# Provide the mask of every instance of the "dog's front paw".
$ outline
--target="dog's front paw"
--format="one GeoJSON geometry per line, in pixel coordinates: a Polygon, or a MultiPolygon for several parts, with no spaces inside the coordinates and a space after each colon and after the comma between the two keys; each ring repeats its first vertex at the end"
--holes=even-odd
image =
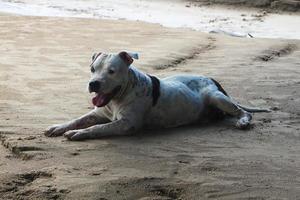
{"type": "Polygon", "coordinates": [[[63,125],[54,125],[50,127],[49,127],[44,131],[44,135],[48,137],[55,137],[63,135],[67,130],[67,126],[63,125]]]}
{"type": "Polygon", "coordinates": [[[64,133],[64,138],[65,136],[68,140],[75,141],[79,141],[83,140],[88,139],[88,134],[82,130],[72,130],[70,131],[66,131],[68,132],[64,133]]]}

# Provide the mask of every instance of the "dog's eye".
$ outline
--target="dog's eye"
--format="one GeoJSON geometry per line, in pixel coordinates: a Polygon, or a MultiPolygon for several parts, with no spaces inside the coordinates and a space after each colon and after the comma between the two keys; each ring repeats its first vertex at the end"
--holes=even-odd
{"type": "Polygon", "coordinates": [[[114,74],[116,72],[114,70],[110,69],[108,71],[109,74],[114,74]]]}
{"type": "Polygon", "coordinates": [[[94,67],[91,67],[91,72],[94,73],[95,71],[94,67]]]}

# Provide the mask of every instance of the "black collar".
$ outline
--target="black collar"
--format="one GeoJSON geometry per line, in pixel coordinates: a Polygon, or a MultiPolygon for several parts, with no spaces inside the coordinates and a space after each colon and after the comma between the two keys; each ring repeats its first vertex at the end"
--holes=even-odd
{"type": "Polygon", "coordinates": [[[160,95],[160,83],[159,79],[154,76],[152,76],[148,74],[146,74],[150,77],[152,84],[152,98],[153,98],[152,102],[152,106],[155,106],[157,103],[158,99],[160,95]]]}

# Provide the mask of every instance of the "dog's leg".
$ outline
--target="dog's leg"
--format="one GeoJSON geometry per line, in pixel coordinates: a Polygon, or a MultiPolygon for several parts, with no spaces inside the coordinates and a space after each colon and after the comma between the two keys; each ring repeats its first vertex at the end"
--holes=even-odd
{"type": "Polygon", "coordinates": [[[237,127],[241,129],[244,129],[248,127],[252,118],[252,115],[246,111],[237,106],[236,104],[232,102],[230,98],[225,95],[221,92],[220,91],[216,91],[209,94],[208,97],[209,104],[216,107],[224,112],[229,114],[238,118],[238,120],[236,124],[237,127]]]}
{"type": "MultiPolygon", "coordinates": [[[[108,136],[126,135],[133,134],[143,126],[143,120],[145,112],[147,108],[143,102],[137,101],[123,108],[123,110],[119,112],[116,116],[117,120],[104,124],[95,125],[88,128],[77,130],[69,131],[64,134],[65,137],[70,140],[75,140],[96,139],[108,136]]],[[[150,103],[149,101],[149,105],[151,105],[150,103]]]]}
{"type": "Polygon", "coordinates": [[[96,124],[107,123],[109,120],[103,116],[101,116],[97,114],[93,111],[90,112],[84,115],[77,119],[72,120],[66,123],[57,125],[54,125],[48,128],[44,133],[46,136],[51,137],[61,136],[62,135],[69,130],[82,129],[92,126],[96,124]]]}
{"type": "Polygon", "coordinates": [[[136,124],[133,124],[131,120],[124,119],[120,119],[109,123],[97,125],[85,129],[69,131],[64,134],[64,135],[67,139],[76,141],[80,140],[91,139],[95,139],[107,136],[126,135],[132,134],[140,128],[140,125],[136,124]]]}

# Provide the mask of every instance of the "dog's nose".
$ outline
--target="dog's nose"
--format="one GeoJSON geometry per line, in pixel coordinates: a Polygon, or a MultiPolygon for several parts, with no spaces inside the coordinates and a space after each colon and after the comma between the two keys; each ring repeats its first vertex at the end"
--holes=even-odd
{"type": "Polygon", "coordinates": [[[89,88],[90,92],[98,92],[100,88],[100,84],[101,85],[99,81],[92,81],[90,82],[89,83],[89,88]]]}

